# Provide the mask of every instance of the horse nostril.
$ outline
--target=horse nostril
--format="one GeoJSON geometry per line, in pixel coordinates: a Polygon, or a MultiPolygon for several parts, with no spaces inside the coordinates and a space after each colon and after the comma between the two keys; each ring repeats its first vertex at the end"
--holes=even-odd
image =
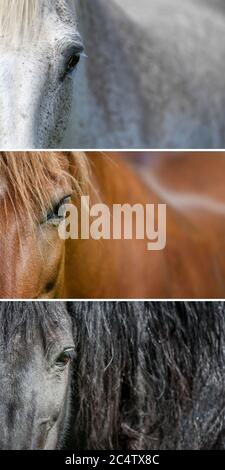
{"type": "Polygon", "coordinates": [[[49,431],[50,431],[51,427],[51,418],[41,420],[38,424],[38,429],[37,433],[35,437],[34,444],[33,442],[34,446],[33,448],[39,450],[37,449],[43,450],[45,446],[49,431]]]}
{"type": "Polygon", "coordinates": [[[52,418],[48,417],[50,418],[47,418],[41,421],[38,425],[38,426],[42,433],[44,433],[45,437],[46,438],[54,423],[52,418]]]}
{"type": "Polygon", "coordinates": [[[58,416],[59,418],[58,414],[54,416],[53,417],[51,423],[51,428],[58,420],[58,416]]]}
{"type": "Polygon", "coordinates": [[[52,281],[49,281],[46,285],[44,291],[46,293],[52,292],[54,290],[56,282],[56,280],[52,281]]]}

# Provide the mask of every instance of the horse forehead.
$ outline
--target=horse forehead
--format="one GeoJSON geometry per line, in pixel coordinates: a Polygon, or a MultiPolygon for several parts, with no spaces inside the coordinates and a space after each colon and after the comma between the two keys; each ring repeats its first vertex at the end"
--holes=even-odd
{"type": "Polygon", "coordinates": [[[63,0],[58,0],[54,5],[54,9],[46,10],[43,20],[45,20],[46,24],[46,28],[42,28],[47,32],[48,36],[50,32],[54,38],[55,33],[57,40],[57,33],[61,33],[73,34],[75,33],[78,37],[78,41],[80,39],[79,37],[76,18],[75,12],[69,7],[68,3],[63,0]],[[52,30],[48,27],[51,25],[52,26],[52,30]]]}
{"type": "Polygon", "coordinates": [[[75,15],[74,0],[67,0],[69,1],[61,0],[57,0],[55,3],[55,10],[57,14],[63,22],[73,25],[75,24],[75,15]]]}

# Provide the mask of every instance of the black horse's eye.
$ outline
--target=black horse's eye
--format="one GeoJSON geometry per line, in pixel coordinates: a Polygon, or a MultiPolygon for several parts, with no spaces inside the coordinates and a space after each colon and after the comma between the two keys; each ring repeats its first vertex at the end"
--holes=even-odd
{"type": "Polygon", "coordinates": [[[66,72],[67,74],[72,73],[78,64],[80,60],[80,53],[74,53],[69,59],[66,66],[66,72]]]}
{"type": "Polygon", "coordinates": [[[68,364],[75,358],[75,352],[73,348],[69,348],[67,349],[66,349],[57,357],[56,362],[56,366],[61,369],[65,369],[68,364]]]}

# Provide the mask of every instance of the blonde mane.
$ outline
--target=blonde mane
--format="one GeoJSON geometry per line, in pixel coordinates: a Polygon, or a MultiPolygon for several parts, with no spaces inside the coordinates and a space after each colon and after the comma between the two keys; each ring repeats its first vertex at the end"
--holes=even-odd
{"type": "Polygon", "coordinates": [[[40,219],[40,215],[44,217],[47,210],[52,208],[53,201],[52,198],[62,182],[68,181],[75,196],[88,192],[89,186],[89,167],[86,155],[79,152],[74,153],[68,152],[0,152],[0,180],[5,190],[4,200],[8,195],[14,208],[16,215],[27,213],[31,221],[35,223],[40,219]]]}
{"type": "Polygon", "coordinates": [[[15,42],[20,36],[25,40],[33,39],[37,38],[41,28],[44,10],[45,7],[50,8],[54,8],[55,1],[51,0],[0,0],[0,29],[1,41],[4,40],[10,41],[11,44],[15,42]]]}

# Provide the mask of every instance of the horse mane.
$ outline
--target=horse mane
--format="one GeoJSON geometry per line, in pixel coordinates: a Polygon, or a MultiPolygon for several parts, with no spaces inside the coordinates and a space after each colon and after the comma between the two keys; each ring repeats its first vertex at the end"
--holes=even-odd
{"type": "Polygon", "coordinates": [[[51,209],[53,204],[52,197],[55,193],[58,182],[69,181],[75,195],[80,195],[87,190],[89,179],[89,172],[88,163],[86,155],[80,152],[50,152],[0,152],[0,172],[3,188],[6,186],[6,193],[9,197],[13,206],[16,216],[20,215],[26,211],[31,221],[36,222],[39,216],[46,214],[46,210],[51,209]]]}
{"type": "Polygon", "coordinates": [[[75,0],[1,0],[0,5],[0,23],[1,39],[5,40],[11,44],[16,44],[18,37],[23,39],[25,41],[36,40],[38,39],[43,22],[43,16],[46,8],[50,11],[53,10],[59,13],[60,17],[65,18],[66,21],[71,21],[71,15],[66,13],[66,9],[64,8],[64,4],[68,7],[69,5],[72,15],[75,11],[75,0]]]}
{"type": "Polygon", "coordinates": [[[45,4],[50,6],[52,2],[51,0],[1,0],[0,5],[0,21],[1,35],[4,39],[5,37],[10,41],[19,36],[23,36],[27,40],[31,33],[35,36],[35,35],[41,26],[41,21],[42,17],[43,7],[45,4]]]}
{"type": "Polygon", "coordinates": [[[7,352],[12,348],[16,346],[16,339],[18,339],[19,343],[24,345],[24,349],[31,341],[35,341],[39,330],[44,350],[47,346],[48,342],[47,340],[49,336],[52,338],[57,340],[57,332],[68,325],[69,317],[64,315],[67,313],[65,304],[62,302],[28,302],[4,302],[0,303],[0,343],[7,352]]]}
{"type": "Polygon", "coordinates": [[[179,430],[181,415],[189,412],[198,400],[199,387],[204,386],[209,377],[219,375],[218,368],[222,371],[224,362],[225,326],[224,303],[220,302],[124,302],[84,303],[68,303],[68,308],[73,321],[77,325],[75,343],[78,347],[78,353],[74,371],[74,391],[73,440],[68,445],[80,449],[156,449],[163,445],[173,448],[180,434],[179,430]]]}

